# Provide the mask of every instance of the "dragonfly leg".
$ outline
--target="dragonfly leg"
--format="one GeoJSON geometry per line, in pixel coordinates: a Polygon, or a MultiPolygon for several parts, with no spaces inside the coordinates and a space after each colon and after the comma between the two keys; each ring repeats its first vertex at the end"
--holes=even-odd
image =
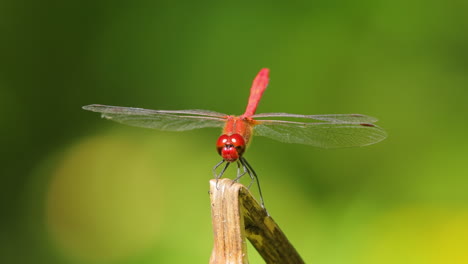
{"type": "Polygon", "coordinates": [[[243,167],[246,172],[248,173],[252,180],[251,184],[250,183],[249,188],[250,186],[254,180],[256,179],[259,192],[262,209],[263,207],[267,213],[268,216],[269,214],[266,209],[264,203],[263,195],[262,194],[260,185],[259,180],[257,175],[251,166],[244,157],[240,157],[239,160],[243,167]]]}
{"type": "MultiPolygon", "coordinates": [[[[242,176],[244,176],[247,172],[247,171],[244,165],[238,160],[237,163],[237,177],[232,181],[234,182],[238,182],[242,176]],[[241,173],[240,168],[242,164],[243,172],[244,173],[241,173]]],[[[249,187],[250,189],[250,184],[249,187]]]]}
{"type": "Polygon", "coordinates": [[[214,166],[213,171],[214,176],[216,180],[216,187],[218,190],[218,181],[222,176],[223,175],[230,164],[230,162],[226,162],[223,158],[223,160],[214,166]],[[226,164],[223,168],[219,174],[216,174],[216,169],[224,163],[225,161],[226,163],[226,164]]]}
{"type": "Polygon", "coordinates": [[[237,175],[238,175],[236,179],[233,181],[236,181],[242,177],[243,175],[248,174],[251,179],[251,180],[247,188],[247,189],[251,189],[250,188],[255,181],[255,177],[253,176],[251,172],[249,172],[249,168],[243,163],[245,160],[244,158],[244,161],[241,161],[240,158],[237,162],[238,167],[238,171],[237,175]],[[240,175],[239,168],[239,167],[241,164],[244,172],[241,174],[240,175]]]}
{"type": "MultiPolygon", "coordinates": [[[[248,186],[248,189],[250,189],[250,188],[255,181],[256,180],[252,173],[248,173],[248,174],[251,179],[251,180],[248,186]]],[[[249,172],[249,169],[244,165],[243,164],[244,170],[244,171],[249,172]]]]}
{"type": "Polygon", "coordinates": [[[216,172],[217,168],[225,162],[224,158],[223,160],[218,163],[213,167],[212,171],[215,179],[217,179],[222,176],[222,174],[218,177],[217,173],[216,172]]]}

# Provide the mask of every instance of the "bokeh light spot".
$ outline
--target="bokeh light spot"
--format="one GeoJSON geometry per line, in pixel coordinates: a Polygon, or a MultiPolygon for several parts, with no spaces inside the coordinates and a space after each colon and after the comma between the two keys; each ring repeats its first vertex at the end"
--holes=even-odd
{"type": "Polygon", "coordinates": [[[88,138],[67,150],[62,160],[55,170],[49,186],[46,209],[47,222],[51,235],[66,255],[81,259],[95,261],[107,261],[128,257],[150,247],[157,239],[162,218],[161,188],[158,182],[158,172],[152,166],[153,162],[150,152],[146,151],[142,146],[133,142],[128,142],[128,138],[113,136],[100,136],[93,138],[88,138]]]}

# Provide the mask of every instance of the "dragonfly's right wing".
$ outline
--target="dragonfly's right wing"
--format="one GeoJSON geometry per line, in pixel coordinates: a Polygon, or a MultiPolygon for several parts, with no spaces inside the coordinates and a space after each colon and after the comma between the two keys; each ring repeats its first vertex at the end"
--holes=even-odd
{"type": "Polygon", "coordinates": [[[101,117],[117,122],[133,126],[155,129],[169,131],[182,131],[208,127],[223,127],[226,121],[226,117],[227,115],[220,113],[204,110],[154,110],[138,108],[113,106],[101,105],[96,104],[92,105],[83,106],[83,109],[101,113],[101,117]]]}

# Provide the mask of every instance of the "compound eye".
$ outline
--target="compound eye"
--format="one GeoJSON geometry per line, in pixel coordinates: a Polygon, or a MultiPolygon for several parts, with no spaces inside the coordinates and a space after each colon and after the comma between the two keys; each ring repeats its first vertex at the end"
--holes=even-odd
{"type": "Polygon", "coordinates": [[[243,137],[239,134],[234,134],[232,135],[231,135],[230,139],[233,146],[237,148],[238,147],[243,147],[245,146],[245,142],[243,137]]]}
{"type": "Polygon", "coordinates": [[[222,148],[227,144],[229,144],[229,136],[225,135],[221,135],[218,139],[216,145],[218,153],[221,155],[222,148]]]}
{"type": "Polygon", "coordinates": [[[245,141],[243,137],[239,134],[234,134],[230,136],[231,143],[236,149],[240,157],[241,154],[242,155],[245,150],[245,141]]]}

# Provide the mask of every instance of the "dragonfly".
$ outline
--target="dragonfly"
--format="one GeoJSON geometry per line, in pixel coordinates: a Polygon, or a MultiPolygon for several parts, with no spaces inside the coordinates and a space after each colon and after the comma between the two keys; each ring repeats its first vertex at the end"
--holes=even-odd
{"type": "Polygon", "coordinates": [[[387,135],[384,129],[374,124],[377,120],[376,118],[360,114],[341,114],[307,115],[283,113],[271,113],[255,114],[259,102],[269,83],[269,68],[263,68],[256,76],[251,87],[250,94],[245,112],[239,116],[225,114],[207,110],[154,110],[130,107],[111,106],[96,104],[83,106],[83,109],[100,113],[102,117],[114,121],[128,125],[167,131],[182,131],[210,127],[223,127],[223,131],[216,143],[217,150],[222,160],[214,166],[213,173],[216,180],[220,179],[230,164],[237,163],[237,176],[233,182],[238,182],[242,176],[247,174],[251,179],[248,189],[256,180],[261,202],[261,206],[265,208],[264,202],[257,174],[245,158],[244,154],[251,141],[252,136],[264,136],[282,142],[304,144],[322,148],[336,148],[362,146],[373,144],[383,140],[387,135]],[[225,164],[219,174],[217,171],[221,164],[225,164]],[[291,119],[297,121],[284,120],[291,119]]]}

